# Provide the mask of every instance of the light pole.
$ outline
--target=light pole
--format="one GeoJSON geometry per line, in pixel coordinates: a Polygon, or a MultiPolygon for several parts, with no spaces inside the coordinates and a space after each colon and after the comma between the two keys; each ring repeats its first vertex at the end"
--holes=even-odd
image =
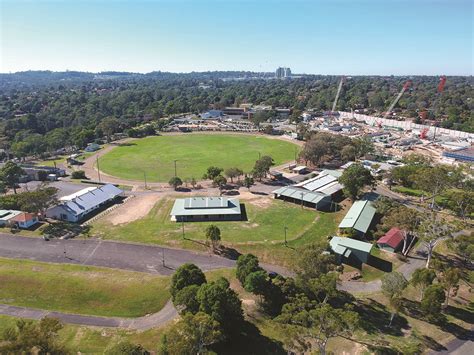
{"type": "Polygon", "coordinates": [[[147,180],[146,173],[144,170],[144,179],[145,189],[147,189],[147,180]]]}
{"type": "Polygon", "coordinates": [[[165,252],[163,246],[162,248],[162,265],[164,268],[165,264],[165,252]]]}
{"type": "Polygon", "coordinates": [[[177,177],[177,164],[176,164],[178,160],[175,159],[174,162],[174,177],[177,177]]]}
{"type": "Polygon", "coordinates": [[[288,228],[285,224],[284,229],[284,243],[286,247],[287,245],[287,232],[288,228]]]}
{"type": "Polygon", "coordinates": [[[303,210],[303,205],[304,199],[303,201],[304,194],[305,193],[301,192],[301,207],[303,210]]]}

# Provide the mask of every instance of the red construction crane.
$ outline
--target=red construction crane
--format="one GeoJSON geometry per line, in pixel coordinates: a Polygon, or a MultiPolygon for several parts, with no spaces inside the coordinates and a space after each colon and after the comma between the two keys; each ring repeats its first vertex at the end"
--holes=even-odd
{"type": "Polygon", "coordinates": [[[402,96],[405,91],[412,85],[412,80],[407,80],[409,81],[406,81],[401,90],[396,97],[392,102],[387,111],[385,112],[384,117],[386,119],[391,112],[402,96]]]}

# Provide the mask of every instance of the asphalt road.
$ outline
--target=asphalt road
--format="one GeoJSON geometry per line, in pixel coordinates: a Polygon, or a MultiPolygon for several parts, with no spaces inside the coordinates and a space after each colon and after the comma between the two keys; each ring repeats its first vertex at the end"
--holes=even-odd
{"type": "Polygon", "coordinates": [[[178,314],[171,301],[168,301],[166,305],[159,312],[141,317],[135,318],[102,317],[96,316],[89,316],[74,314],[42,310],[23,307],[4,305],[0,305],[0,314],[5,315],[22,318],[34,319],[39,320],[46,316],[56,318],[65,323],[89,326],[121,328],[143,331],[160,326],[175,318],[178,314]]]}
{"type": "Polygon", "coordinates": [[[189,251],[155,246],[105,241],[93,239],[89,240],[55,240],[45,241],[41,238],[34,238],[15,236],[0,232],[0,257],[35,260],[45,262],[79,264],[114,268],[165,275],[171,275],[177,267],[185,263],[193,263],[205,271],[222,268],[235,267],[235,261],[217,256],[189,251]],[[164,266],[163,263],[163,253],[164,255],[164,266]]]}

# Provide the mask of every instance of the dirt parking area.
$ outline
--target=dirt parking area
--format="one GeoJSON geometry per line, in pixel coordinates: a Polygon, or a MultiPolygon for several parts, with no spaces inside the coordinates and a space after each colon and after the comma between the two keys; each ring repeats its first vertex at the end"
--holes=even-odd
{"type": "Polygon", "coordinates": [[[106,220],[112,224],[116,225],[128,223],[142,218],[146,216],[157,202],[163,195],[157,194],[142,194],[134,197],[130,199],[124,204],[116,209],[108,215],[106,216],[106,220]]]}

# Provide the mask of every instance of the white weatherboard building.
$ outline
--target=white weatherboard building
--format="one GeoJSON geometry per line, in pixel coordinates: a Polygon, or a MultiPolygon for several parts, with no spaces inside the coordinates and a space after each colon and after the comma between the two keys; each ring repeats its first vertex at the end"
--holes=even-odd
{"type": "Polygon", "coordinates": [[[89,214],[115,199],[123,193],[122,190],[111,184],[107,184],[102,186],[85,188],[73,194],[59,198],[60,203],[46,211],[46,217],[71,222],[77,222],[85,218],[89,214]]]}

